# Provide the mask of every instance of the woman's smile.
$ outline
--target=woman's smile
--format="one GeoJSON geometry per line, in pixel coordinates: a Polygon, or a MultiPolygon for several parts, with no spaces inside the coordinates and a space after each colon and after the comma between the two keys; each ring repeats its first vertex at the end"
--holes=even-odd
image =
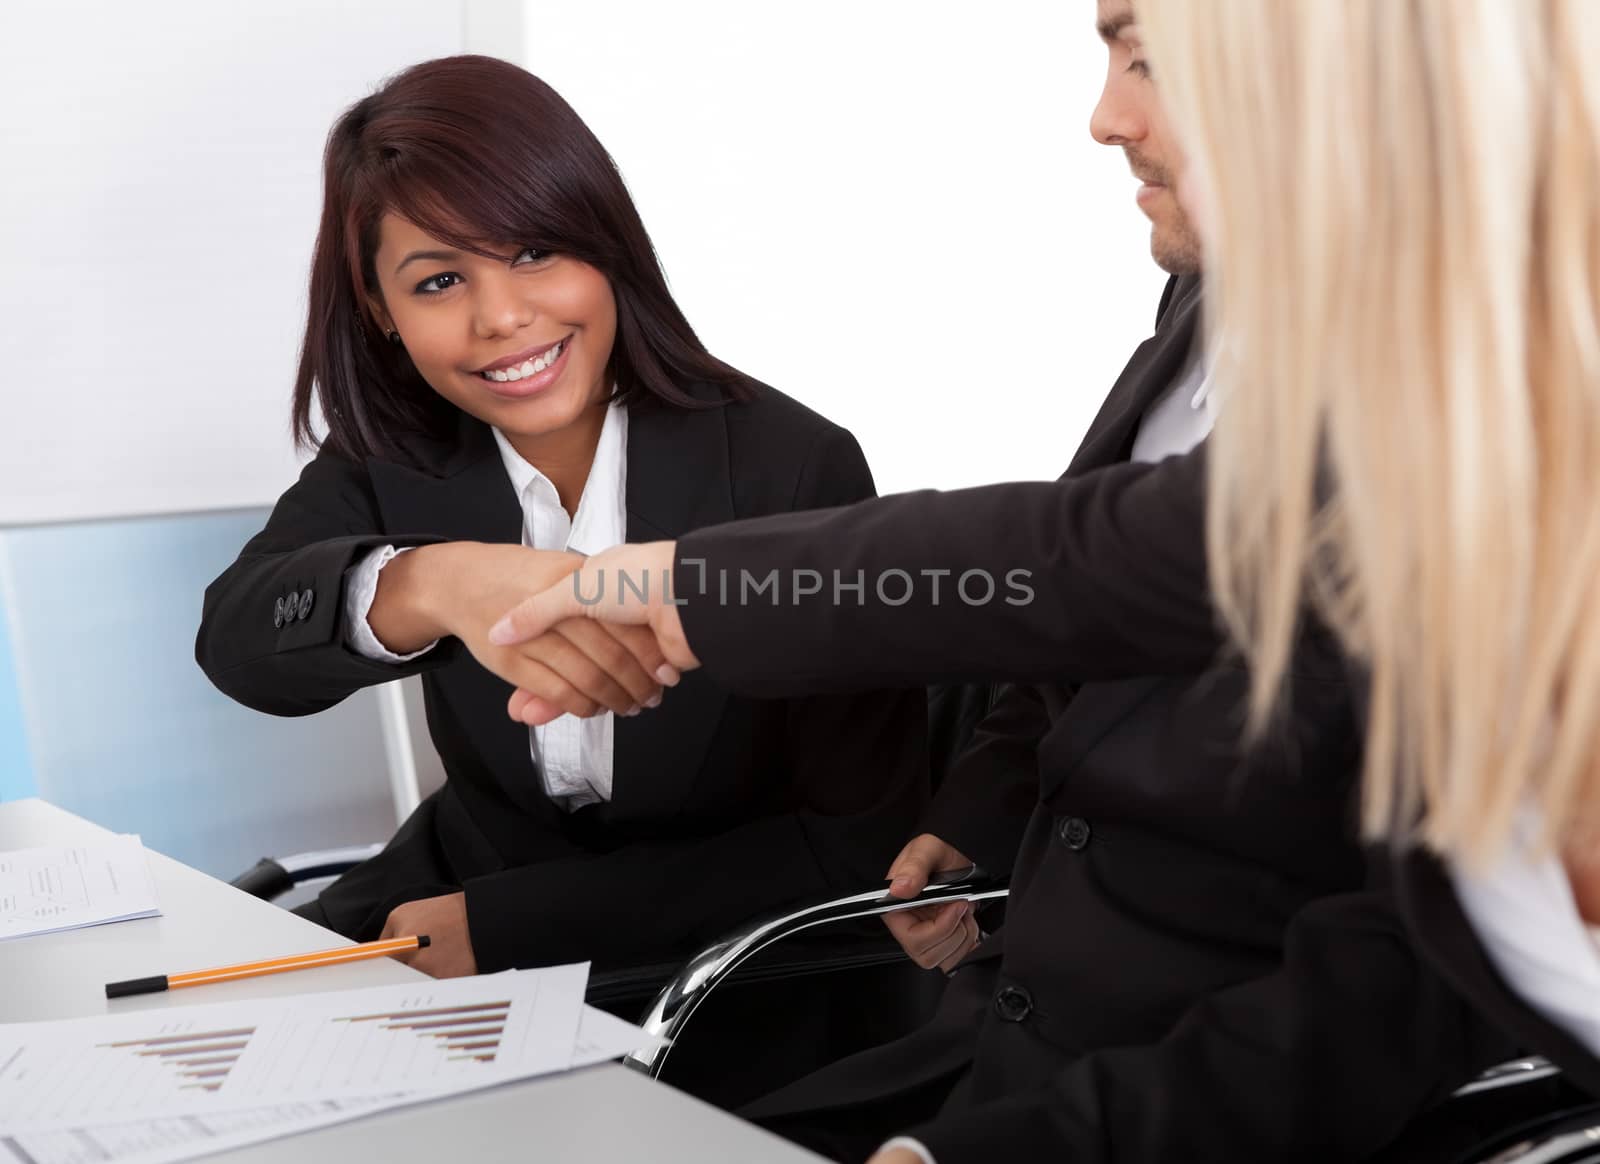
{"type": "Polygon", "coordinates": [[[556,342],[527,349],[496,361],[472,374],[488,384],[492,394],[505,398],[521,399],[544,390],[556,382],[564,370],[573,335],[569,335],[556,342]]]}

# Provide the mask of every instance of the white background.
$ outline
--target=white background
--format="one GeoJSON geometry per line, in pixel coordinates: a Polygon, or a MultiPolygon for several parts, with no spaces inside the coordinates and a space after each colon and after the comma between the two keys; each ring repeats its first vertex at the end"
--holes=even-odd
{"type": "Polygon", "coordinates": [[[679,302],[713,352],[855,431],[884,492],[1059,475],[1132,347],[1149,333],[1164,276],[1148,257],[1148,224],[1132,201],[1135,184],[1119,151],[1093,143],[1087,125],[1104,76],[1105,53],[1094,31],[1095,0],[1010,0],[985,6],[948,0],[820,0],[782,6],[738,0],[585,0],[582,4],[529,4],[523,64],[566,96],[617,159],[656,243],[679,302]]]}
{"type": "Polygon", "coordinates": [[[994,6],[903,0],[776,5],[725,0],[534,2],[511,0],[273,0],[271,4],[106,2],[9,5],[0,19],[0,233],[0,357],[6,403],[0,427],[0,525],[269,504],[294,475],[286,418],[317,210],[320,146],[335,114],[394,68],[465,44],[522,62],[568,97],[621,164],[685,311],[714,352],[856,431],[885,491],[1057,475],[1133,345],[1148,332],[1161,283],[1121,155],[1090,142],[1086,124],[1105,67],[1090,0],[1018,0],[994,6]]]}

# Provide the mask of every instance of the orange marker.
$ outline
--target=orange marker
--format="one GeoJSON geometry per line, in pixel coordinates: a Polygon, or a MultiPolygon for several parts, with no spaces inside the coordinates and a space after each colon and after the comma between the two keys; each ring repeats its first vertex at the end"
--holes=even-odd
{"type": "Polygon", "coordinates": [[[429,946],[430,940],[427,934],[365,943],[350,946],[167,976],[156,976],[110,983],[105,986],[106,997],[113,998],[156,992],[188,986],[200,985],[280,972],[341,963],[411,951],[429,946]]]}

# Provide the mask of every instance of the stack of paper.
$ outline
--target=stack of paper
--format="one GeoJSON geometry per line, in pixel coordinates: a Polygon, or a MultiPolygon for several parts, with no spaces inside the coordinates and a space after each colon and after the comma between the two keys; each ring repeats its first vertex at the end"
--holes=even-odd
{"type": "Polygon", "coordinates": [[[615,1058],[650,1042],[640,1029],[583,1004],[587,964],[485,976],[0,1027],[0,1161],[65,1164],[88,1160],[141,1164],[174,1161],[333,1123],[393,1107],[615,1058]]]}
{"type": "Polygon", "coordinates": [[[132,835],[116,835],[95,844],[70,847],[48,847],[0,852],[0,940],[138,918],[155,916],[159,913],[140,837],[132,835]]]}

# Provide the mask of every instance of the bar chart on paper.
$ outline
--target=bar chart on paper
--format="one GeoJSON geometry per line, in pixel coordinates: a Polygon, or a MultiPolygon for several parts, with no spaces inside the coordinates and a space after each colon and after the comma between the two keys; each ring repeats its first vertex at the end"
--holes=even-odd
{"type": "Polygon", "coordinates": [[[540,971],[204,1006],[156,1009],[96,1018],[0,1027],[0,1132],[70,1127],[88,1123],[256,1107],[293,1100],[327,1100],[399,1093],[444,1094],[567,1067],[572,1062],[583,1003],[585,965],[540,971]]]}
{"type": "MultiPolygon", "coordinates": [[[[349,1098],[296,1100],[253,1109],[192,1112],[183,1116],[88,1124],[8,1135],[0,1131],[0,1164],[172,1164],[196,1156],[332,1124],[408,1103],[430,1093],[398,1093],[349,1098]]],[[[650,1042],[641,1030],[604,1012],[584,1006],[569,1066],[578,1067],[613,1059],[650,1042]]],[[[418,1010],[351,1016],[346,1022],[381,1022],[392,1018],[409,1024],[466,1021],[460,1028],[430,1028],[444,1041],[485,1042],[485,1036],[472,1032],[487,1025],[493,1010],[474,1007],[452,1007],[433,1017],[418,1010]]],[[[466,1052],[481,1057],[493,1052],[488,1047],[466,1052]]]]}
{"type": "MultiPolygon", "coordinates": [[[[255,1032],[255,1027],[242,1027],[232,1029],[157,1036],[99,1044],[101,1048],[114,1052],[124,1052],[142,1063],[149,1090],[160,1091],[175,1085],[180,1091],[193,1090],[217,1091],[255,1032]]],[[[132,1072],[120,1070],[123,1080],[131,1080],[132,1072]]]]}
{"type": "MultiPolygon", "coordinates": [[[[411,1089],[447,1087],[490,1071],[504,1050],[511,1062],[523,1061],[531,1034],[531,1007],[515,1005],[511,997],[439,1005],[438,990],[433,986],[390,1009],[326,1015],[314,1021],[307,1017],[263,1033],[260,1051],[238,1065],[238,1073],[230,1077],[229,1089],[261,1095],[329,1096],[369,1091],[373,1086],[411,1089]]],[[[563,1041],[570,1046],[578,1018],[576,1009],[563,1041]]]]}
{"type": "Polygon", "coordinates": [[[450,1060],[468,1060],[492,1062],[495,1058],[511,1005],[509,999],[495,1002],[375,1015],[362,1015],[340,1020],[352,1024],[373,1022],[381,1031],[408,1031],[426,1047],[450,1060]]]}

